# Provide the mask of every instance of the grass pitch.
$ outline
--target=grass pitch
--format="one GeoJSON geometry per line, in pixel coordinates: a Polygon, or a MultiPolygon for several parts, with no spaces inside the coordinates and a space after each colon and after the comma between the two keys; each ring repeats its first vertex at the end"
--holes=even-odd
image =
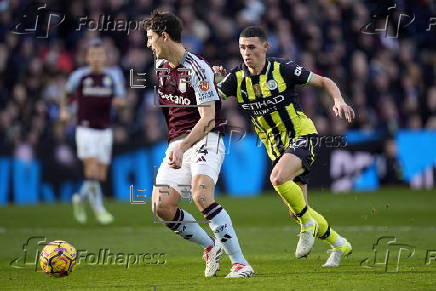
{"type": "MultiPolygon", "coordinates": [[[[412,191],[405,189],[386,189],[378,192],[341,195],[332,195],[326,191],[309,193],[310,204],[327,218],[331,225],[353,244],[353,254],[338,268],[321,268],[327,257],[327,244],[318,240],[308,259],[295,259],[293,255],[297,241],[298,226],[287,216],[287,210],[278,197],[271,192],[259,197],[241,199],[218,197],[219,201],[230,213],[245,255],[256,271],[256,277],[245,279],[224,279],[230,268],[230,260],[223,256],[221,269],[217,278],[203,278],[202,248],[178,237],[161,224],[154,223],[149,203],[142,205],[131,205],[127,203],[108,203],[108,208],[116,217],[116,222],[109,226],[98,226],[92,218],[87,225],[81,226],[73,221],[71,205],[61,204],[0,208],[0,289],[27,290],[93,289],[146,290],[393,290],[436,290],[436,193],[432,191],[412,191]],[[24,265],[23,243],[31,236],[47,237],[47,241],[60,239],[73,243],[77,248],[95,256],[82,261],[70,276],[57,279],[35,271],[32,265],[24,265]],[[117,263],[108,259],[105,264],[95,261],[100,249],[108,249],[111,254],[120,254],[117,263]],[[387,245],[393,238],[381,240],[378,246],[373,246],[379,238],[385,236],[397,237],[395,243],[387,245]],[[130,255],[130,266],[126,269],[126,256],[130,255]],[[12,264],[21,268],[14,268],[10,264],[14,258],[21,258],[12,264]],[[157,259],[152,254],[163,254],[157,259]],[[390,256],[385,264],[387,252],[390,256]]],[[[27,263],[34,261],[37,246],[35,239],[27,247],[27,263]]],[[[191,202],[183,202],[182,206],[199,219],[204,220],[191,202]]]]}

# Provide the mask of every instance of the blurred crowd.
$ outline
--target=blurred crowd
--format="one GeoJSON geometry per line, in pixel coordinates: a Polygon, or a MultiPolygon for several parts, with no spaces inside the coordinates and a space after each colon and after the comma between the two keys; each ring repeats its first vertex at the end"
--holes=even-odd
{"type": "MultiPolygon", "coordinates": [[[[110,66],[117,67],[124,73],[128,104],[126,108],[114,113],[114,136],[116,144],[138,143],[147,144],[166,139],[166,127],[159,108],[154,105],[154,77],[152,52],[146,48],[146,39],[141,23],[152,10],[159,7],[173,12],[183,20],[184,26],[183,40],[188,50],[203,56],[213,65],[223,65],[229,69],[241,61],[237,42],[240,31],[248,25],[259,24],[266,28],[271,46],[269,55],[293,59],[310,70],[333,79],[338,85],[347,101],[352,105],[357,114],[357,119],[349,125],[333,116],[331,99],[318,89],[302,88],[300,102],[306,112],[314,121],[321,134],[343,134],[348,128],[380,131],[390,137],[400,128],[418,129],[423,128],[436,129],[436,55],[434,49],[434,32],[426,32],[426,19],[436,12],[434,1],[397,1],[396,12],[386,15],[388,4],[382,7],[362,1],[342,0],[333,1],[321,0],[308,1],[296,0],[214,0],[206,1],[184,0],[137,0],[47,1],[45,9],[37,10],[39,4],[29,5],[27,0],[0,1],[0,149],[22,145],[36,146],[42,142],[73,140],[74,132],[74,119],[67,125],[58,123],[59,103],[67,79],[72,70],[84,65],[84,54],[87,43],[98,36],[103,40],[108,52],[110,66]],[[397,38],[375,31],[389,15],[393,20],[402,12],[415,16],[415,22],[401,29],[397,38]],[[43,30],[32,33],[15,33],[25,25],[31,28],[36,14],[45,12],[45,20],[50,20],[50,12],[66,17],[58,26],[55,17],[38,29],[49,30],[45,38],[43,30]],[[131,88],[130,69],[133,69],[133,80],[137,73],[146,73],[145,88],[131,88]],[[138,23],[127,28],[121,24],[132,20],[138,23]],[[374,24],[361,31],[371,20],[374,24]],[[121,22],[119,26],[113,24],[114,19],[121,22]],[[372,20],[374,13],[379,14],[372,20]]],[[[234,101],[224,101],[224,114],[230,125],[252,130],[248,120],[240,114],[234,101]]],[[[387,28],[395,31],[396,23],[387,28]]]]}

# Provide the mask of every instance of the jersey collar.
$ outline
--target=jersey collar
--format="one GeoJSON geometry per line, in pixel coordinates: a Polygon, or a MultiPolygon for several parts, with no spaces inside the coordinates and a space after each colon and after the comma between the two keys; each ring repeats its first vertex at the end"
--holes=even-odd
{"type": "Polygon", "coordinates": [[[185,52],[182,57],[180,61],[179,65],[185,65],[186,59],[188,55],[188,51],[186,49],[185,52]]]}
{"type": "MultiPolygon", "coordinates": [[[[259,75],[261,75],[265,74],[269,71],[271,63],[270,62],[268,58],[267,57],[265,64],[265,65],[259,75]]],[[[251,76],[247,66],[243,63],[242,62],[242,66],[244,73],[244,77],[246,77],[251,76]]]]}

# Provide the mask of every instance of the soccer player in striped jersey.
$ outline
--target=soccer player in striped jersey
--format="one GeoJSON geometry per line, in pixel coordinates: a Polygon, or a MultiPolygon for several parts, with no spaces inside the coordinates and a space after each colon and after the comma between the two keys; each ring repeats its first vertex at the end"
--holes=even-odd
{"type": "MultiPolygon", "coordinates": [[[[346,104],[342,97],[339,89],[331,79],[317,75],[296,64],[292,61],[278,58],[266,57],[269,45],[267,41],[265,32],[260,27],[252,26],[241,31],[239,42],[239,48],[243,59],[243,63],[230,71],[218,85],[218,90],[224,99],[234,96],[242,110],[249,114],[256,132],[265,146],[268,154],[274,165],[270,178],[272,185],[289,208],[291,213],[298,221],[301,227],[300,236],[295,253],[296,258],[306,257],[310,252],[313,246],[315,236],[329,243],[332,248],[331,254],[324,266],[338,266],[342,257],[351,253],[351,244],[331,228],[323,216],[307,205],[307,176],[316,157],[317,147],[317,131],[311,119],[304,114],[298,104],[295,88],[298,85],[306,85],[323,88],[333,99],[334,103],[333,110],[337,116],[346,118],[349,123],[355,117],[352,108],[346,104]]],[[[213,67],[216,74],[223,79],[226,72],[222,67],[213,67]]]]}
{"type": "Polygon", "coordinates": [[[206,263],[205,277],[214,277],[219,268],[220,258],[224,250],[229,256],[233,266],[227,278],[253,277],[254,271],[243,255],[229,214],[214,198],[214,191],[225,153],[224,144],[220,136],[223,132],[222,123],[220,117],[221,101],[215,88],[213,71],[205,61],[196,55],[186,51],[181,42],[181,21],[175,15],[166,12],[154,11],[146,23],[147,45],[153,52],[156,59],[156,70],[158,74],[158,90],[159,102],[167,124],[169,145],[164,158],[158,170],[152,196],[152,210],[162,219],[166,221],[166,226],[181,237],[197,244],[204,248],[204,259],[206,263]],[[190,213],[178,207],[180,199],[187,191],[204,217],[215,235],[215,239],[211,238],[190,213]]]}
{"type": "Polygon", "coordinates": [[[85,180],[80,190],[72,197],[74,216],[79,223],[85,223],[87,219],[84,203],[88,198],[97,220],[100,224],[108,224],[113,221],[113,217],[106,209],[103,204],[103,195],[100,184],[106,180],[108,166],[111,160],[112,142],[111,115],[112,105],[119,106],[124,106],[125,102],[124,95],[125,95],[124,80],[113,70],[105,68],[106,52],[100,39],[91,42],[86,55],[88,66],[78,69],[71,74],[66,85],[66,95],[61,99],[60,119],[66,121],[69,117],[64,98],[77,101],[77,127],[76,132],[77,154],[84,164],[84,172],[85,180]]]}

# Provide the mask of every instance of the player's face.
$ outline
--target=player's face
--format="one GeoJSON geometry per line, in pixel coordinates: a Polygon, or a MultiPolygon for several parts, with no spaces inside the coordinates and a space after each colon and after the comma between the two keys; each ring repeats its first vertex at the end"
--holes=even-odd
{"type": "Polygon", "coordinates": [[[243,59],[244,63],[247,67],[255,67],[263,62],[266,57],[266,53],[268,48],[268,44],[266,41],[262,41],[257,37],[239,37],[239,46],[241,55],[243,59]]]}
{"type": "Polygon", "coordinates": [[[87,53],[87,61],[90,67],[94,69],[95,70],[100,70],[105,66],[106,60],[106,53],[104,48],[102,47],[90,47],[87,53]]]}
{"type": "Polygon", "coordinates": [[[163,37],[160,36],[155,32],[149,29],[148,31],[147,29],[147,47],[151,49],[156,59],[163,59],[165,58],[164,54],[163,37]]]}

